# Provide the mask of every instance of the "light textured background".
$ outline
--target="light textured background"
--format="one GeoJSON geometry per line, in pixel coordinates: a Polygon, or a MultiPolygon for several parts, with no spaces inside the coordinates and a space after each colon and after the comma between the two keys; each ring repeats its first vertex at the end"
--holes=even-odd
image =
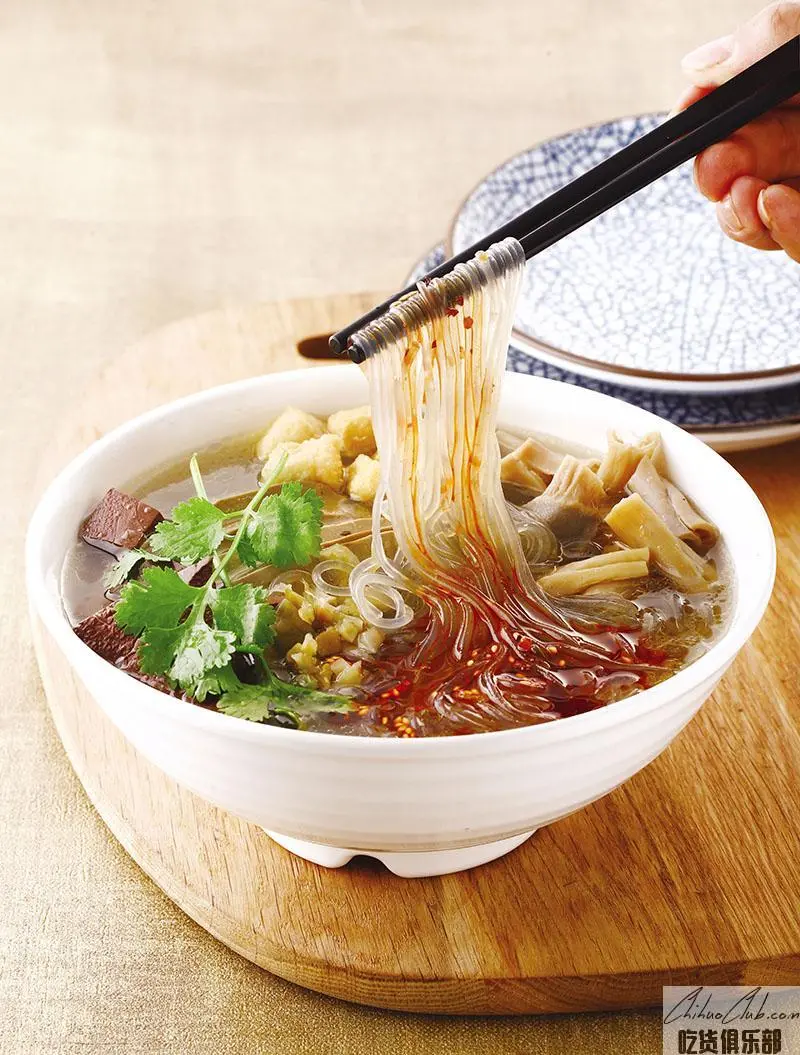
{"type": "Polygon", "coordinates": [[[5,1055],[183,1053],[490,1053],[657,1052],[661,1047],[656,1013],[490,1020],[429,1019],[352,1007],[305,992],[264,974],[216,943],[172,906],[119,849],[84,798],[47,717],[26,625],[20,552],[38,457],[65,400],[80,401],[83,379],[126,344],[168,321],[226,303],[396,286],[417,256],[441,235],[454,209],[485,170],[539,138],[610,116],[669,106],[680,86],[678,59],[691,46],[727,30],[753,8],[742,0],[415,0],[2,0],[0,6],[0,360],[2,492],[0,602],[3,684],[0,694],[0,1051],[5,1055]]]}

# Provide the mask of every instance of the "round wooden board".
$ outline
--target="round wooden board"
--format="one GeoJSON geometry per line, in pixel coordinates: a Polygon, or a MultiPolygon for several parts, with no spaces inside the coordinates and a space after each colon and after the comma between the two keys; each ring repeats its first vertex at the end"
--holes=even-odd
{"type": "MultiPolygon", "coordinates": [[[[779,576],[773,601],[763,624],[698,718],[656,762],[603,800],[540,832],[511,855],[471,872],[425,880],[401,880],[376,865],[356,862],[342,870],[325,870],[288,854],[258,829],[206,804],[165,777],[131,748],[74,678],[55,645],[36,626],[37,650],[55,723],[85,790],[111,830],[147,874],[199,924],[240,954],[288,980],[345,999],[393,1008],[444,1013],[555,1012],[657,1005],[663,984],[712,983],[800,984],[800,842],[797,819],[800,814],[800,696],[797,653],[800,535],[791,533],[800,491],[797,468],[800,445],[735,456],[734,460],[767,504],[779,539],[779,576]]],[[[95,437],[147,408],[204,387],[267,371],[310,364],[295,353],[297,339],[329,331],[362,313],[378,296],[367,295],[269,304],[218,312],[169,326],[117,358],[72,406],[43,473],[46,478],[95,437]]]]}

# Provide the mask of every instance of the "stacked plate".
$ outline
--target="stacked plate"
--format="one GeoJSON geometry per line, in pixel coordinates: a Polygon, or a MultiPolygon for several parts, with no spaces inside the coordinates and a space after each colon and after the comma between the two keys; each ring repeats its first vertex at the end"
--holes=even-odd
{"type": "MultiPolygon", "coordinates": [[[[800,436],[800,266],[781,253],[758,252],[730,241],[719,230],[713,208],[695,191],[690,164],[672,173],[528,262],[509,352],[509,368],[592,388],[637,404],[697,434],[720,452],[772,445],[800,436]]],[[[419,277],[656,126],[664,115],[647,114],[578,130],[540,144],[502,164],[476,187],[457,213],[445,242],[434,248],[415,268],[411,277],[419,277]]]]}

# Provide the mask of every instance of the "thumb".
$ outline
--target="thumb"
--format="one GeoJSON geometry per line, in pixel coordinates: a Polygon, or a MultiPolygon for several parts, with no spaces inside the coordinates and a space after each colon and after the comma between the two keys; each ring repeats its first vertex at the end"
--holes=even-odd
{"type": "Polygon", "coordinates": [[[781,0],[767,7],[733,33],[710,42],[689,53],[682,61],[683,71],[693,83],[701,87],[714,87],[726,81],[795,36],[800,32],[800,0],[781,0]]]}
{"type": "Polygon", "coordinates": [[[790,185],[774,185],[763,189],[759,195],[757,205],[759,216],[775,242],[794,260],[800,262],[800,192],[790,185]]]}

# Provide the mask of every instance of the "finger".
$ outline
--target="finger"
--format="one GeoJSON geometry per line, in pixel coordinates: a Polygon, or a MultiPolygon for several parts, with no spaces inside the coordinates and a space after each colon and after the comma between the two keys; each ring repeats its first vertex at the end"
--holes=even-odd
{"type": "Polygon", "coordinates": [[[669,118],[684,110],[711,92],[713,88],[705,88],[692,85],[683,92],[668,115],[669,118]]]}
{"type": "Polygon", "coordinates": [[[759,194],[758,205],[760,217],[773,238],[793,260],[800,262],[800,191],[786,185],[775,185],[766,188],[759,194]]]}
{"type": "Polygon", "coordinates": [[[758,195],[769,186],[766,182],[752,177],[742,177],[734,182],[728,194],[717,206],[717,215],[721,228],[728,237],[736,241],[754,248],[765,250],[777,250],[781,248],[765,226],[758,212],[758,195]]]}
{"type": "Polygon", "coordinates": [[[714,145],[699,155],[695,163],[695,176],[698,187],[704,195],[714,201],[719,201],[727,194],[734,180],[745,175],[754,176],[769,183],[781,182],[800,173],[800,109],[778,109],[752,122],[726,140],[714,145]]]}
{"type": "Polygon", "coordinates": [[[700,86],[716,86],[723,83],[800,32],[800,0],[782,0],[766,7],[752,19],[738,28],[735,32],[712,41],[689,53],[682,61],[683,70],[693,83],[700,86]]]}

